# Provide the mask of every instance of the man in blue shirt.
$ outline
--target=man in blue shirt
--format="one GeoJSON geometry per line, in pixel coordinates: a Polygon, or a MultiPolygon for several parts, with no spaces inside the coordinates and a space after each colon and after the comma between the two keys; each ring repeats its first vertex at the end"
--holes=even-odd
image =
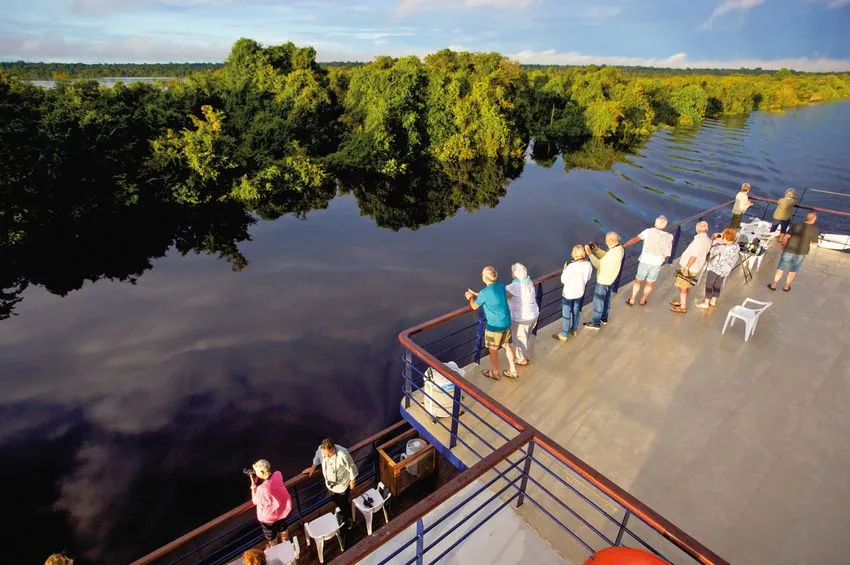
{"type": "Polygon", "coordinates": [[[504,376],[511,378],[519,378],[516,370],[514,353],[511,343],[511,318],[508,303],[509,295],[504,284],[497,282],[498,275],[494,266],[486,266],[482,272],[482,280],[486,285],[481,291],[477,293],[469,289],[464,293],[473,311],[483,307],[486,323],[484,338],[491,362],[491,369],[482,371],[486,377],[496,380],[501,379],[500,368],[499,349],[504,347],[510,369],[504,372],[504,376]]]}

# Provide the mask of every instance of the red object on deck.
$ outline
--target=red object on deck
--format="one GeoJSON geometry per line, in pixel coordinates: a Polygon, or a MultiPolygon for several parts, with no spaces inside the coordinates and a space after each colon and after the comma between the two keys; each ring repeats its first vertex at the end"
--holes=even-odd
{"type": "Polygon", "coordinates": [[[612,547],[598,551],[585,562],[585,565],[669,565],[667,561],[659,558],[651,553],[637,549],[625,547],[612,547]]]}

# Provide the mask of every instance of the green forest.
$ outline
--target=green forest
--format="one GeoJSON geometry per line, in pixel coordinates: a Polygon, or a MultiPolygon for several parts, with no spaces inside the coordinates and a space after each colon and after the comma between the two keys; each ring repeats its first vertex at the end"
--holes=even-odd
{"type": "Polygon", "coordinates": [[[61,295],[102,277],[133,282],[172,246],[183,253],[213,253],[240,269],[247,263],[237,248],[253,222],[289,214],[303,218],[309,211],[326,207],[339,191],[355,194],[362,213],[388,229],[413,229],[439,221],[461,210],[495,205],[522,170],[526,153],[542,166],[552,166],[561,155],[564,168],[606,169],[661,127],[699,124],[703,119],[760,110],[778,110],[850,97],[850,75],[804,74],[785,71],[755,74],[709,74],[627,71],[612,67],[527,68],[496,53],[437,52],[422,59],[382,57],[363,65],[319,66],[314,48],[285,44],[264,46],[250,39],[237,40],[223,66],[183,65],[187,73],[170,72],[182,80],[103,87],[93,80],[72,80],[58,68],[56,86],[46,89],[29,84],[18,74],[0,70],[0,262],[0,318],[10,315],[24,288],[35,283],[61,295]],[[68,266],[56,281],[57,264],[68,266]]]}

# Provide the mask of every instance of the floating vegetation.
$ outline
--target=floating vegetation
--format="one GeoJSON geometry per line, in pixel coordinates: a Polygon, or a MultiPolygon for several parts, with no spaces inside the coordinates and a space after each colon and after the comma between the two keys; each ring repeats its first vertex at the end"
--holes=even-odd
{"type": "Polygon", "coordinates": [[[626,206],[626,202],[612,191],[610,190],[606,190],[606,193],[613,199],[619,203],[626,206]]]}

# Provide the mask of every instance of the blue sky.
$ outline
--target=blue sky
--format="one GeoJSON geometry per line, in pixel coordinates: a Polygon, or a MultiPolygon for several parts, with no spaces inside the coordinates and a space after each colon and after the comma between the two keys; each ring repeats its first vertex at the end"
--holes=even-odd
{"type": "Polygon", "coordinates": [[[222,61],[236,38],[249,37],[267,44],[288,41],[315,46],[320,60],[368,60],[377,54],[421,56],[445,47],[477,51],[498,51],[522,62],[576,64],[598,63],[672,66],[794,68],[802,70],[850,70],[850,0],[538,0],[29,0],[3,0],[0,10],[0,60],[108,62],[222,61]]]}

